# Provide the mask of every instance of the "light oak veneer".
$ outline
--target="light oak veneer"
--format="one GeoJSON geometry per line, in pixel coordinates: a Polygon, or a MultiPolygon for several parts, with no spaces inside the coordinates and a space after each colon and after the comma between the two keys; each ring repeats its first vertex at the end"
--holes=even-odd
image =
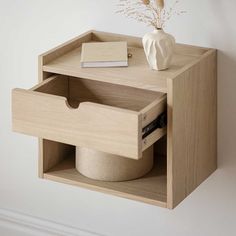
{"type": "Polygon", "coordinates": [[[217,85],[217,54],[215,49],[178,44],[177,43],[171,67],[165,71],[153,71],[149,69],[140,38],[135,37],[95,31],[90,31],[39,56],[39,84],[29,90],[13,89],[13,129],[17,131],[40,137],[39,142],[39,177],[86,188],[173,209],[184,199],[217,168],[217,157],[216,148],[217,134],[216,129],[217,85]],[[153,144],[155,151],[155,168],[147,175],[140,179],[124,182],[111,183],[92,180],[82,176],[75,170],[75,146],[80,145],[90,147],[135,159],[141,158],[142,152],[153,144]],[[81,43],[94,41],[128,41],[128,51],[134,55],[129,60],[129,68],[80,68],[81,43]],[[157,129],[142,141],[142,129],[165,110],[167,110],[168,122],[167,128],[157,129]]]}
{"type": "Polygon", "coordinates": [[[164,111],[166,106],[166,94],[126,86],[110,84],[103,82],[58,75],[50,78],[29,90],[19,89],[14,89],[12,93],[13,130],[27,134],[72,145],[90,148],[109,153],[134,159],[138,159],[142,158],[142,152],[152,145],[160,138],[166,134],[166,128],[155,130],[150,137],[148,135],[143,141],[142,136],[142,129],[164,111]]]}

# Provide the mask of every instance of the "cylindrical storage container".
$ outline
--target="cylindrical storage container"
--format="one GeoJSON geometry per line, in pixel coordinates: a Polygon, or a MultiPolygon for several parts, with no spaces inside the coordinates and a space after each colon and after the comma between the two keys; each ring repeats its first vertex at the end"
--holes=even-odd
{"type": "Polygon", "coordinates": [[[82,147],[76,147],[76,169],[83,175],[87,177],[95,180],[108,181],[125,181],[140,178],[146,174],[152,169],[153,165],[153,146],[152,146],[143,152],[143,156],[140,160],[135,160],[116,155],[111,154],[82,147]]]}

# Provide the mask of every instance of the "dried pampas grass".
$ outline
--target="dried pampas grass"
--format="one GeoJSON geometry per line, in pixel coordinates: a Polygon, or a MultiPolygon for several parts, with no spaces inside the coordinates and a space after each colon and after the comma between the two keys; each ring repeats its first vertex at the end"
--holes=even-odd
{"type": "Polygon", "coordinates": [[[150,4],[150,0],[142,0],[143,4],[148,5],[150,4]]]}
{"type": "Polygon", "coordinates": [[[157,7],[161,9],[165,8],[164,7],[164,0],[156,0],[157,7]]]}
{"type": "Polygon", "coordinates": [[[119,13],[124,15],[129,18],[131,18],[143,23],[147,24],[148,26],[152,26],[157,29],[164,28],[167,21],[174,15],[179,15],[186,12],[182,11],[177,11],[176,9],[177,5],[179,2],[179,0],[175,1],[172,7],[166,7],[165,1],[163,0],[119,0],[118,6],[119,10],[115,13],[119,13]]]}

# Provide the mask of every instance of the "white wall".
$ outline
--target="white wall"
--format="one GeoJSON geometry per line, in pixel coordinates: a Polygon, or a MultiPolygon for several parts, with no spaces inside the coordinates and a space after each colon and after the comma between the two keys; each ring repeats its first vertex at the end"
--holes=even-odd
{"type": "Polygon", "coordinates": [[[170,22],[167,30],[175,36],[178,42],[219,48],[218,79],[218,141],[219,169],[179,206],[175,210],[171,211],[145,204],[48,181],[37,178],[37,154],[38,150],[36,138],[25,136],[11,132],[11,102],[10,97],[11,89],[15,87],[29,88],[37,82],[37,55],[91,28],[101,30],[140,36],[151,30],[143,25],[114,14],[116,0],[0,0],[0,129],[0,208],[10,209],[79,228],[90,230],[104,235],[115,236],[171,235],[192,236],[206,236],[236,235],[236,229],[236,137],[236,29],[235,25],[236,17],[236,1],[232,0],[182,0],[182,8],[189,13],[170,22]]]}

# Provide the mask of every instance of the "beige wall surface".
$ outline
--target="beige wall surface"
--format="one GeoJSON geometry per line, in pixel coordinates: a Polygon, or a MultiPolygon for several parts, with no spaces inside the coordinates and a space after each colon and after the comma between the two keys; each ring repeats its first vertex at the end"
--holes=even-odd
{"type": "Polygon", "coordinates": [[[37,55],[85,31],[92,29],[142,36],[151,29],[114,13],[117,0],[111,0],[0,0],[0,130],[0,209],[9,209],[15,211],[82,229],[93,231],[100,235],[119,236],[134,236],[153,235],[170,236],[174,235],[189,236],[207,236],[236,235],[236,229],[236,95],[236,13],[236,1],[232,0],[225,1],[221,0],[180,0],[182,8],[188,13],[170,21],[166,30],[175,36],[178,42],[216,48],[219,50],[218,57],[218,157],[219,169],[173,211],[108,195],[94,192],[84,189],[43,180],[37,177],[38,142],[36,138],[25,136],[11,132],[11,89],[15,87],[27,88],[31,87],[37,83],[37,55]]]}

